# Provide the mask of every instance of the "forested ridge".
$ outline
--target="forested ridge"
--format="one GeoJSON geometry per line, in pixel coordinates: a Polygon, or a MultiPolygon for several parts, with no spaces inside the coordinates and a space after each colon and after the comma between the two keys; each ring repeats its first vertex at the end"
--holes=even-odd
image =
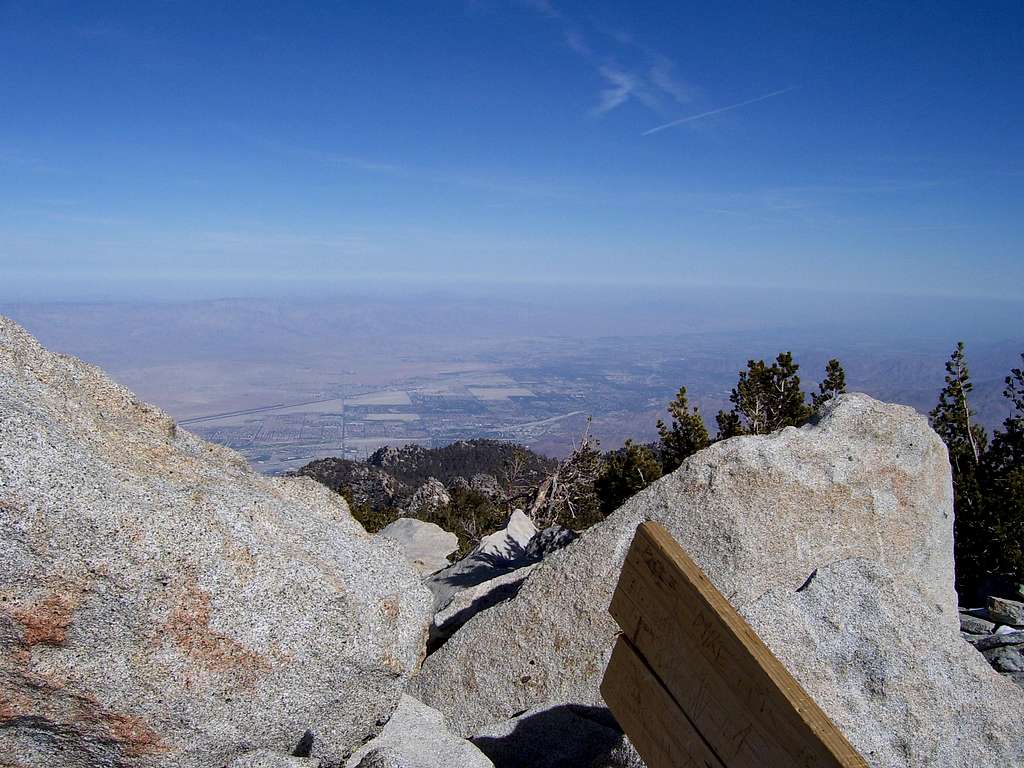
{"type": "MultiPolygon", "coordinates": [[[[731,407],[715,414],[713,435],[700,409],[690,403],[686,386],[681,386],[667,408],[667,418],[656,423],[659,439],[651,444],[627,440],[622,447],[604,452],[587,428],[564,460],[555,461],[513,443],[481,439],[461,441],[437,449],[413,445],[380,449],[363,462],[334,458],[320,459],[299,470],[344,494],[357,518],[370,530],[378,530],[399,517],[410,516],[434,522],[458,534],[463,552],[485,535],[501,527],[514,507],[525,509],[539,526],[558,525],[578,531],[595,524],[660,477],[677,469],[686,458],[718,441],[743,435],[761,435],[815,421],[831,400],[847,391],[845,370],[838,359],[829,360],[817,385],[805,391],[798,363],[787,350],[773,360],[751,359],[739,373],[729,396],[731,407]]],[[[1014,367],[1006,377],[1003,393],[1012,412],[990,436],[977,422],[970,401],[972,386],[964,343],[958,343],[946,365],[945,385],[928,419],[949,450],[954,486],[957,587],[963,603],[1000,591],[1000,584],[1015,585],[1024,579],[1024,371],[1014,367]]]]}

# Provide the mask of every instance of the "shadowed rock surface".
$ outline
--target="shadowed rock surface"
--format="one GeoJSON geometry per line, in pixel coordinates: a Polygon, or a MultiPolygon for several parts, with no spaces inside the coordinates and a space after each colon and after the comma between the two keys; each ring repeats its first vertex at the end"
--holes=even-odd
{"type": "Polygon", "coordinates": [[[503,722],[489,725],[471,739],[492,761],[496,768],[633,768],[643,768],[643,763],[607,708],[572,705],[556,705],[534,709],[503,722]]]}
{"type": "Polygon", "coordinates": [[[993,621],[1002,624],[1015,627],[1024,627],[1024,602],[1017,601],[996,597],[989,597],[987,604],[988,617],[993,621]]]}
{"type": "Polygon", "coordinates": [[[537,530],[532,521],[518,508],[512,514],[506,527],[483,537],[477,547],[464,558],[429,577],[425,582],[434,596],[434,607],[439,610],[445,607],[458,592],[491,580],[497,577],[528,565],[527,549],[537,530]]]}
{"type": "Polygon", "coordinates": [[[514,510],[506,528],[485,537],[477,548],[463,559],[425,581],[435,596],[436,613],[430,631],[428,654],[432,652],[475,615],[515,596],[538,562],[551,553],[567,546],[579,537],[576,532],[554,525],[539,531],[521,510],[514,510]]]}
{"type": "Polygon", "coordinates": [[[419,662],[431,609],[430,596],[393,542],[367,536],[339,496],[309,479],[274,479],[255,474],[237,454],[199,440],[93,368],[77,360],[49,353],[14,322],[0,318],[0,689],[0,764],[82,766],[194,766],[222,768],[238,755],[258,748],[289,755],[307,730],[314,732],[311,757],[335,763],[375,732],[394,710],[405,682],[419,662]]]}
{"type": "Polygon", "coordinates": [[[481,612],[513,598],[517,594],[523,583],[537,565],[533,563],[507,572],[483,582],[473,585],[454,593],[448,602],[435,614],[430,630],[428,653],[432,652],[474,616],[481,612]]]}

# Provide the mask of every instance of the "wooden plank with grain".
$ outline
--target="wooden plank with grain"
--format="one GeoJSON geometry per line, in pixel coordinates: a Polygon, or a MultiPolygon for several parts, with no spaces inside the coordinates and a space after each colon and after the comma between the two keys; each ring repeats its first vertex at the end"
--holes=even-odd
{"type": "Polygon", "coordinates": [[[602,696],[621,726],[650,768],[669,766],[676,768],[725,768],[655,675],[625,637],[621,635],[616,642],[608,669],[601,686],[602,696]]]}
{"type": "MultiPolygon", "coordinates": [[[[629,643],[725,768],[864,768],[867,764],[830,720],[666,530],[654,522],[639,526],[609,608],[629,643]]],[[[648,764],[653,768],[666,768],[674,763],[648,764]]],[[[619,674],[609,665],[609,674],[619,674]]]]}

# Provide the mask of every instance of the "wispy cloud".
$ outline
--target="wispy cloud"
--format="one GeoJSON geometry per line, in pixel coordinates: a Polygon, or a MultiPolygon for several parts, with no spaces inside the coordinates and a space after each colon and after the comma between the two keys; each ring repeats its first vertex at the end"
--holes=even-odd
{"type": "Polygon", "coordinates": [[[568,29],[565,33],[565,40],[568,47],[582,57],[589,58],[593,56],[593,52],[583,35],[579,30],[573,29],[568,29]]]}
{"type": "Polygon", "coordinates": [[[598,92],[598,104],[590,111],[593,116],[600,117],[634,100],[660,115],[666,113],[666,104],[674,103],[683,104],[690,102],[690,89],[675,77],[673,61],[668,57],[637,40],[634,36],[621,30],[609,29],[593,24],[580,26],[548,0],[524,0],[526,5],[546,18],[561,26],[565,45],[595,70],[605,84],[598,92]]]}
{"type": "Polygon", "coordinates": [[[624,103],[637,91],[638,81],[627,73],[609,66],[603,66],[599,69],[601,74],[608,82],[608,86],[600,92],[600,102],[594,110],[594,114],[602,115],[615,109],[624,103]]]}
{"type": "Polygon", "coordinates": [[[674,64],[668,57],[657,55],[650,71],[650,78],[656,86],[680,104],[691,102],[690,89],[677,80],[673,74],[674,64]]]}
{"type": "Polygon", "coordinates": [[[544,15],[550,18],[554,18],[558,19],[563,18],[562,13],[554,7],[554,5],[548,0],[525,0],[525,4],[544,15]]]}
{"type": "Polygon", "coordinates": [[[405,167],[390,163],[371,160],[353,156],[313,150],[303,150],[304,154],[310,159],[319,161],[323,163],[344,166],[358,170],[399,176],[408,174],[409,170],[405,167]]]}
{"type": "Polygon", "coordinates": [[[794,90],[797,86],[791,86],[786,88],[775,91],[753,98],[733,104],[671,121],[643,132],[641,135],[646,136],[677,126],[716,115],[779,96],[794,90]]]}

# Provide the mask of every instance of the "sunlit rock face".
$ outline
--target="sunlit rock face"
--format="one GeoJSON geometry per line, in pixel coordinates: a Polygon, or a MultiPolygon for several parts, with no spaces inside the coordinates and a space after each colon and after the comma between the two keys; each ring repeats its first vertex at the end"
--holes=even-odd
{"type": "Polygon", "coordinates": [[[18,325],[0,319],[0,765],[226,766],[237,755],[263,748],[287,754],[311,731],[311,756],[333,765],[381,728],[397,704],[404,684],[420,662],[432,599],[393,541],[365,534],[339,496],[309,479],[274,479],[255,474],[238,455],[198,439],[87,364],[47,352],[18,325]]]}

